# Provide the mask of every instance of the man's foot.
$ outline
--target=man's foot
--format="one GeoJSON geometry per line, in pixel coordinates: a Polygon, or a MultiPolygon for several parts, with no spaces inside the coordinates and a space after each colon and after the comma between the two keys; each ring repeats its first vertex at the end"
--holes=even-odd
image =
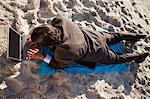
{"type": "Polygon", "coordinates": [[[130,40],[133,41],[135,42],[141,39],[147,38],[146,37],[146,35],[142,34],[136,34],[135,38],[134,36],[133,39],[130,40]]]}
{"type": "Polygon", "coordinates": [[[130,62],[134,60],[136,63],[140,63],[144,61],[145,59],[149,54],[148,52],[144,53],[139,53],[141,54],[137,53],[127,53],[123,55],[119,55],[119,58],[118,63],[121,63],[130,62]]]}
{"type": "Polygon", "coordinates": [[[145,59],[149,54],[148,52],[146,53],[142,53],[138,55],[138,56],[134,58],[134,60],[136,63],[140,63],[144,61],[145,59]]]}
{"type": "Polygon", "coordinates": [[[147,36],[143,34],[139,34],[129,33],[115,33],[115,34],[117,37],[118,38],[121,40],[125,40],[129,41],[127,40],[135,42],[141,39],[147,38],[145,37],[147,36]]]}

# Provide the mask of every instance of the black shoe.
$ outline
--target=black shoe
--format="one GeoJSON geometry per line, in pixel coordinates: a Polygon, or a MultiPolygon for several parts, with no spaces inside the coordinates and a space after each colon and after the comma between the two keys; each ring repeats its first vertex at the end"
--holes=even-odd
{"type": "Polygon", "coordinates": [[[136,63],[140,63],[144,61],[145,59],[149,54],[150,53],[140,53],[142,54],[134,53],[127,53],[123,55],[119,55],[119,59],[118,59],[117,63],[121,63],[130,62],[134,60],[136,63]]]}
{"type": "Polygon", "coordinates": [[[129,33],[121,33],[123,34],[119,33],[114,33],[114,35],[117,39],[122,40],[127,40],[135,42],[141,39],[147,38],[145,37],[147,36],[143,34],[139,34],[129,33]]]}
{"type": "Polygon", "coordinates": [[[130,40],[133,41],[135,42],[141,39],[147,38],[146,37],[146,35],[142,34],[136,34],[135,38],[134,36],[133,39],[130,40]]]}
{"type": "Polygon", "coordinates": [[[144,61],[145,59],[149,54],[148,52],[146,53],[142,53],[137,56],[138,57],[133,58],[133,59],[136,63],[140,63],[144,61]]]}

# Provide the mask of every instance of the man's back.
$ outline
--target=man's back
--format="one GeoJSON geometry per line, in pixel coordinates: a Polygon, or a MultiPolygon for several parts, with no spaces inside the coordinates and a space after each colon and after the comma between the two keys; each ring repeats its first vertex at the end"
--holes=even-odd
{"type": "Polygon", "coordinates": [[[86,29],[82,29],[77,26],[72,22],[64,18],[60,17],[56,17],[56,18],[52,20],[52,25],[56,27],[62,27],[63,35],[63,44],[56,48],[55,53],[57,54],[54,54],[57,61],[58,60],[62,60],[66,59],[71,62],[73,61],[71,60],[79,61],[83,61],[81,60],[88,61],[94,61],[98,60],[93,58],[98,56],[96,54],[96,52],[101,48],[102,44],[104,47],[105,43],[103,39],[103,35],[101,33],[94,31],[93,31],[86,29]],[[61,54],[60,52],[61,50],[61,54]],[[94,56],[95,54],[96,56],[94,56]]]}

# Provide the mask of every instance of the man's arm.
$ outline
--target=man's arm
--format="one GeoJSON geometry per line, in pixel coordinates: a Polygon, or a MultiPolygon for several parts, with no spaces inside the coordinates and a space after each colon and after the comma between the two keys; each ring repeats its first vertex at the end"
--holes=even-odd
{"type": "Polygon", "coordinates": [[[74,54],[70,52],[67,48],[59,47],[57,48],[56,49],[54,55],[51,60],[49,64],[53,67],[58,68],[65,68],[66,67],[74,61],[75,55],[72,55],[74,54]]]}
{"type": "Polygon", "coordinates": [[[60,68],[58,69],[63,68],[65,68],[66,67],[73,62],[75,56],[67,49],[60,47],[59,47],[55,49],[54,56],[51,56],[47,54],[48,55],[45,55],[42,53],[37,49],[29,49],[27,52],[27,56],[31,58],[32,59],[42,60],[47,63],[51,66],[55,68],[60,68]]]}

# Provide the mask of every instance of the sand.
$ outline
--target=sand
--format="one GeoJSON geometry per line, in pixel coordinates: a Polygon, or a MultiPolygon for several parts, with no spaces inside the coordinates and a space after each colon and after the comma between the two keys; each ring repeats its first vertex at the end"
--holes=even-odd
{"type": "Polygon", "coordinates": [[[146,38],[135,43],[125,42],[126,48],[126,52],[150,52],[150,1],[148,0],[0,0],[0,34],[1,32],[0,39],[0,99],[150,99],[150,56],[147,57],[144,62],[139,64],[133,63],[131,64],[128,72],[122,73],[105,73],[86,75],[80,74],[76,74],[58,73],[53,75],[41,76],[33,72],[33,66],[37,65],[32,61],[26,61],[19,63],[9,59],[6,59],[7,39],[6,28],[7,30],[7,25],[15,24],[17,31],[23,34],[28,34],[31,29],[36,26],[40,24],[50,23],[50,19],[56,15],[61,15],[67,18],[75,23],[81,27],[88,28],[95,30],[99,28],[99,27],[104,28],[112,32],[129,32],[142,34],[146,34],[148,36],[146,38]]]}

